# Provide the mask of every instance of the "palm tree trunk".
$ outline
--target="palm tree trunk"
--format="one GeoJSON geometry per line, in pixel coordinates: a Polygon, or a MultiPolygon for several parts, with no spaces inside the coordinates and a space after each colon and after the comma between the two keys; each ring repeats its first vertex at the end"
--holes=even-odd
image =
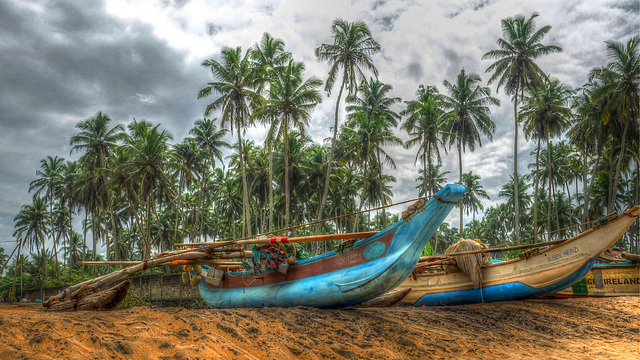
{"type": "MultiPolygon", "coordinates": [[[[381,190],[381,194],[382,198],[381,201],[381,205],[384,206],[386,205],[386,198],[383,190],[382,171],[382,166],[380,158],[380,149],[378,148],[376,152],[376,156],[379,173],[379,179],[381,190]]],[[[386,208],[382,208],[382,215],[383,217],[382,222],[383,228],[386,228],[387,226],[386,208]]]]}
{"type": "Polygon", "coordinates": [[[551,241],[551,212],[552,192],[551,171],[552,173],[551,156],[551,144],[550,140],[547,140],[547,161],[548,183],[548,195],[547,218],[547,231],[549,232],[548,237],[548,241],[551,241]]]}
{"type": "MultiPolygon", "coordinates": [[[[82,258],[83,262],[86,261],[86,246],[87,240],[86,242],[88,216],[88,212],[85,206],[85,217],[83,225],[83,251],[82,258]]],[[[83,263],[82,268],[81,280],[84,281],[85,270],[85,266],[83,263]]]]}
{"type": "MultiPolygon", "coordinates": [[[[367,191],[367,175],[366,177],[367,169],[367,160],[368,154],[366,158],[365,156],[364,166],[363,187],[363,192],[359,206],[358,212],[362,211],[363,205],[367,191]]],[[[359,215],[356,215],[355,218],[352,232],[356,232],[359,218],[359,215]]]]}
{"type": "MultiPolygon", "coordinates": [[[[95,215],[96,210],[95,201],[94,202],[92,212],[92,229],[93,249],[93,261],[97,261],[97,238],[95,222],[95,215]]],[[[92,277],[95,278],[95,273],[96,265],[92,266],[92,277]]]]}
{"type": "Polygon", "coordinates": [[[625,150],[626,140],[628,129],[630,121],[626,121],[622,137],[621,148],[619,158],[616,166],[615,177],[613,184],[612,192],[611,194],[609,208],[609,212],[615,211],[615,206],[617,195],[617,191],[620,174],[621,165],[625,154],[625,150]]]}
{"type": "Polygon", "coordinates": [[[288,159],[289,155],[288,150],[288,117],[286,114],[283,118],[283,133],[285,164],[284,174],[285,192],[285,228],[289,227],[290,213],[290,195],[289,172],[289,163],[288,159]]]}
{"type": "Polygon", "coordinates": [[[183,216],[179,216],[179,210],[181,214],[182,210],[182,192],[184,177],[182,172],[180,172],[178,191],[177,190],[178,204],[175,212],[174,231],[174,241],[177,241],[178,222],[178,218],[183,216]]]}
{"type": "Polygon", "coordinates": [[[583,170],[582,168],[583,174],[583,204],[582,206],[583,208],[581,216],[581,223],[583,223],[587,221],[588,216],[588,209],[586,205],[587,203],[587,198],[586,194],[587,190],[587,174],[588,158],[588,154],[586,148],[585,149],[583,155],[583,170]]]}
{"type": "Polygon", "coordinates": [[[156,220],[158,228],[158,234],[160,245],[160,251],[165,251],[164,247],[163,234],[161,220],[158,214],[157,209],[155,204],[155,200],[153,196],[151,196],[152,207],[154,215],[156,218],[156,220]]]}
{"type": "Polygon", "coordinates": [[[48,193],[50,208],[51,231],[53,240],[54,253],[56,266],[56,275],[58,279],[60,276],[59,264],[58,259],[57,244],[58,240],[56,237],[56,233],[55,229],[53,213],[53,196],[50,188],[49,187],[48,192],[48,193]]]}
{"type": "MultiPolygon", "coordinates": [[[[347,76],[346,68],[343,74],[343,80],[339,90],[338,97],[336,101],[335,117],[334,124],[334,129],[331,146],[327,167],[327,172],[323,194],[318,212],[318,221],[322,220],[323,214],[324,209],[329,190],[330,178],[334,153],[337,138],[338,124],[338,119],[339,107],[342,94],[346,82],[347,76]]],[[[320,229],[320,223],[317,223],[315,230],[316,235],[320,229]]]]}
{"type": "Polygon", "coordinates": [[[518,80],[516,87],[514,97],[514,240],[520,239],[520,226],[519,222],[520,206],[519,202],[518,175],[518,114],[517,109],[518,99],[518,95],[520,84],[518,80]]]}
{"type": "Polygon", "coordinates": [[[274,208],[273,187],[273,145],[270,140],[268,145],[269,157],[269,186],[268,191],[269,195],[269,222],[268,231],[271,232],[273,231],[273,212],[274,208]]]}
{"type": "Polygon", "coordinates": [[[20,238],[18,246],[17,258],[16,259],[14,269],[14,274],[12,286],[13,292],[13,298],[10,299],[11,302],[15,302],[14,301],[16,297],[16,285],[17,271],[20,260],[20,256],[22,244],[22,238],[20,238]]]}
{"type": "Polygon", "coordinates": [[[239,152],[239,163],[241,170],[243,193],[243,212],[244,222],[242,234],[243,237],[250,236],[251,234],[250,213],[249,209],[248,196],[247,183],[244,165],[242,139],[241,135],[240,118],[239,107],[237,107],[236,114],[237,129],[239,152]]]}
{"type": "MultiPolygon", "coordinates": [[[[431,156],[431,146],[427,144],[427,149],[426,153],[423,148],[423,168],[424,172],[423,187],[425,196],[429,196],[433,194],[433,189],[428,189],[428,185],[427,178],[431,176],[432,171],[431,156]]],[[[426,138],[426,130],[423,135],[423,139],[426,138]]]]}
{"type": "Polygon", "coordinates": [[[534,202],[534,212],[533,219],[534,235],[535,235],[534,239],[534,243],[538,243],[538,200],[539,202],[538,193],[540,176],[539,175],[539,158],[541,139],[539,134],[536,155],[536,172],[535,179],[534,202]]]}
{"type": "Polygon", "coordinates": [[[600,142],[598,145],[597,157],[591,178],[591,181],[589,185],[587,193],[585,195],[585,205],[584,203],[586,215],[585,219],[587,222],[590,218],[589,204],[591,199],[590,198],[594,183],[595,183],[599,166],[602,150],[602,145],[600,142]]]}
{"type": "MultiPolygon", "coordinates": [[[[459,184],[462,184],[462,146],[460,138],[458,140],[458,145],[459,165],[459,184]]],[[[463,235],[463,207],[462,202],[459,203],[460,215],[460,237],[464,236],[463,235]]]]}

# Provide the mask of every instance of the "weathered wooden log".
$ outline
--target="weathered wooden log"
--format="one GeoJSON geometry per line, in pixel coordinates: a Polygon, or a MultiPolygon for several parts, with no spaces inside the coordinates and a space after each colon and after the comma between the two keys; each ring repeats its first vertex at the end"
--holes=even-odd
{"type": "Polygon", "coordinates": [[[56,297],[61,300],[72,299],[76,297],[80,291],[86,291],[86,289],[96,290],[137,272],[158,266],[169,264],[175,260],[204,260],[209,258],[209,254],[203,251],[199,251],[193,250],[193,251],[165,257],[158,259],[154,259],[141,262],[133,266],[107,274],[103,276],[88,280],[66,288],[63,292],[59,293],[56,297]]]}
{"type": "Polygon", "coordinates": [[[623,258],[627,260],[636,262],[640,261],[640,255],[626,252],[623,252],[619,255],[623,258]]]}
{"type": "Polygon", "coordinates": [[[53,312],[78,311],[105,311],[112,310],[118,306],[124,299],[131,285],[131,280],[127,280],[109,289],[98,292],[86,293],[84,295],[80,294],[79,299],[74,299],[63,301],[55,301],[55,298],[50,298],[41,308],[42,311],[53,312]]]}

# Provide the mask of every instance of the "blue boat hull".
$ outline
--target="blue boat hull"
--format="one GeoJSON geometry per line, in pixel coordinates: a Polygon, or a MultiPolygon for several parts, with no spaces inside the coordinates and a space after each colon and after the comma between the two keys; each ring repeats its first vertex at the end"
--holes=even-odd
{"type": "Polygon", "coordinates": [[[610,247],[628,230],[640,213],[640,207],[637,206],[605,221],[598,226],[588,230],[583,233],[525,257],[491,264],[481,269],[482,279],[482,286],[476,289],[469,276],[453,268],[446,272],[416,273],[406,279],[397,289],[412,289],[402,301],[419,306],[452,305],[514,300],[536,297],[556,292],[571,286],[581,280],[592,268],[601,252],[610,247]]]}
{"type": "Polygon", "coordinates": [[[588,261],[574,273],[552,285],[540,288],[535,288],[521,282],[511,282],[503,284],[488,286],[477,289],[469,289],[425,295],[416,302],[415,306],[463,305],[466,304],[518,300],[541,296],[561,290],[571,286],[582,279],[590,270],[595,263],[597,256],[588,261]]]}
{"type": "Polygon", "coordinates": [[[203,280],[199,283],[200,296],[211,308],[249,308],[305,306],[323,308],[351,306],[372,299],[393,289],[403,282],[416,265],[422,250],[440,225],[464,193],[464,185],[447,185],[435,197],[428,200],[424,207],[405,220],[401,220],[375,235],[356,242],[351,250],[340,253],[334,251],[293,264],[285,275],[271,269],[258,274],[251,272],[225,273],[222,282],[219,286],[213,286],[203,280]]]}

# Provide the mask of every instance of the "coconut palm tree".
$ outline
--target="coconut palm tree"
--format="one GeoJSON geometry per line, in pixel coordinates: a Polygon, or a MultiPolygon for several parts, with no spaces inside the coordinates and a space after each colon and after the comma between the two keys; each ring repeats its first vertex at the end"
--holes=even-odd
{"type": "MultiPolygon", "coordinates": [[[[98,112],[95,116],[86,120],[82,121],[76,125],[76,129],[81,130],[78,134],[71,137],[70,142],[72,146],[71,153],[78,152],[84,152],[80,159],[80,163],[90,177],[95,179],[90,183],[93,189],[85,189],[101,195],[102,199],[106,199],[108,211],[110,212],[111,218],[112,231],[115,239],[115,221],[111,204],[111,196],[105,172],[103,170],[107,165],[107,160],[109,156],[120,142],[127,140],[127,135],[124,130],[124,127],[120,124],[110,128],[111,119],[108,115],[98,112]]],[[[91,196],[92,219],[96,214],[98,196],[91,196]]],[[[110,245],[107,237],[107,252],[109,255],[110,245]]]]}
{"type": "MultiPolygon", "coordinates": [[[[540,142],[544,140],[547,144],[547,163],[551,165],[551,138],[562,134],[569,125],[573,115],[569,105],[570,100],[572,100],[573,93],[566,85],[562,84],[557,80],[546,80],[541,90],[533,91],[524,99],[524,103],[519,116],[523,124],[523,131],[527,137],[534,137],[538,139],[538,146],[536,154],[536,178],[534,190],[534,224],[537,224],[537,199],[539,180],[539,164],[540,142]]],[[[549,184],[551,184],[552,173],[549,170],[548,174],[549,184]]],[[[549,201],[547,214],[551,214],[551,201],[549,201]]],[[[548,217],[548,231],[550,231],[551,219],[548,217]]],[[[550,185],[549,190],[548,199],[552,199],[550,185]]]]}
{"type": "Polygon", "coordinates": [[[610,61],[605,67],[592,71],[605,81],[602,85],[594,90],[591,101],[596,102],[606,97],[608,98],[603,111],[602,121],[606,125],[613,113],[617,113],[617,118],[624,128],[621,139],[620,152],[616,167],[612,190],[613,195],[609,200],[609,212],[615,208],[615,197],[620,177],[621,166],[623,161],[629,128],[636,129],[639,115],[638,108],[640,100],[640,51],[639,47],[640,41],[640,36],[636,35],[627,41],[627,45],[613,41],[607,41],[607,56],[610,61]]]}
{"type": "MultiPolygon", "coordinates": [[[[514,178],[518,178],[518,105],[519,93],[523,94],[526,89],[536,89],[542,86],[546,73],[539,68],[535,61],[539,56],[562,52],[562,48],[554,45],[544,45],[540,42],[552,27],[547,24],[536,31],[535,20],[540,15],[534,12],[529,19],[519,15],[500,20],[503,36],[497,40],[498,49],[490,51],[483,55],[482,59],[496,59],[496,61],[487,68],[486,72],[494,72],[487,84],[492,83],[497,80],[497,91],[503,86],[506,93],[513,96],[514,108],[514,178]]],[[[520,213],[520,207],[518,195],[519,191],[515,188],[515,212],[520,213]]],[[[519,238],[519,216],[515,215],[515,238],[519,238]]]]}
{"type": "MultiPolygon", "coordinates": [[[[328,194],[338,129],[338,113],[343,90],[346,88],[348,96],[357,93],[359,83],[366,80],[363,70],[371,70],[377,79],[378,72],[373,63],[372,56],[380,51],[380,45],[374,40],[368,27],[363,21],[348,22],[342,19],[335,19],[332,24],[332,32],[333,44],[323,44],[315,50],[315,54],[319,61],[329,62],[331,67],[325,85],[325,90],[330,94],[342,68],[342,77],[336,102],[332,141],[329,156],[324,189],[318,212],[318,220],[322,219],[325,205],[328,194]]],[[[316,233],[319,229],[319,225],[316,225],[316,233]]]]}
{"type": "Polygon", "coordinates": [[[167,130],[158,131],[159,124],[149,129],[137,134],[132,143],[127,148],[131,155],[129,161],[123,165],[125,170],[136,183],[139,194],[138,198],[146,202],[146,231],[143,235],[143,259],[150,259],[152,241],[151,236],[152,219],[151,214],[153,212],[158,230],[158,238],[162,239],[163,235],[160,216],[158,214],[155,199],[159,194],[155,194],[156,190],[162,190],[171,200],[172,196],[173,183],[169,177],[167,169],[169,163],[176,161],[174,152],[169,150],[169,141],[173,138],[167,130]]]}
{"type": "MultiPolygon", "coordinates": [[[[445,142],[451,147],[455,143],[458,149],[459,167],[459,182],[462,183],[462,154],[468,146],[470,152],[475,150],[476,145],[482,146],[480,133],[484,134],[490,141],[495,130],[495,123],[489,118],[490,112],[489,105],[500,105],[499,100],[491,96],[490,88],[480,86],[481,79],[479,75],[474,73],[466,74],[463,68],[457,78],[456,83],[452,84],[445,80],[443,84],[447,90],[448,95],[443,95],[443,105],[447,112],[442,116],[446,119],[448,131],[445,135],[445,142]]],[[[463,209],[461,205],[460,210],[460,234],[463,230],[463,209]]]]}
{"type": "MultiPolygon", "coordinates": [[[[435,86],[426,86],[420,85],[416,92],[417,100],[405,101],[406,109],[401,112],[401,115],[408,115],[407,121],[402,125],[402,129],[406,131],[410,137],[405,144],[405,149],[418,144],[419,148],[414,163],[420,158],[422,158],[423,169],[421,171],[423,175],[433,173],[432,162],[435,159],[439,164],[441,160],[439,146],[444,144],[442,140],[445,123],[442,116],[444,112],[442,108],[441,96],[435,86]]],[[[428,186],[429,176],[422,176],[423,183],[419,193],[423,196],[434,194],[437,188],[428,186]]]]}
{"type": "Polygon", "coordinates": [[[442,165],[443,164],[439,163],[433,166],[429,169],[426,169],[427,173],[425,173],[425,169],[418,170],[420,175],[416,180],[420,184],[415,187],[418,189],[418,196],[426,196],[431,194],[425,193],[427,188],[433,194],[435,194],[435,190],[442,188],[444,184],[448,181],[447,176],[451,172],[449,171],[440,172],[442,165]]]}
{"type": "MultiPolygon", "coordinates": [[[[214,123],[218,119],[206,119],[196,121],[193,128],[188,132],[192,135],[195,142],[205,155],[204,160],[204,165],[205,169],[215,168],[215,161],[216,157],[222,164],[222,153],[221,148],[232,148],[226,141],[222,140],[228,131],[225,129],[218,130],[214,123]]],[[[206,181],[204,181],[204,177],[200,177],[200,188],[198,200],[198,209],[201,208],[203,196],[207,193],[206,181]]],[[[194,228],[197,228],[200,220],[200,214],[198,211],[198,216],[196,216],[194,228]]]]}
{"type": "MultiPolygon", "coordinates": [[[[34,195],[39,196],[41,192],[45,192],[45,198],[49,206],[49,219],[53,219],[53,214],[54,198],[61,196],[61,191],[63,187],[62,180],[62,172],[65,159],[54,156],[56,157],[47,156],[47,158],[41,160],[40,170],[36,171],[37,178],[30,183],[29,192],[35,190],[34,195]]],[[[57,248],[58,243],[57,232],[52,228],[50,232],[52,236],[56,265],[56,273],[59,278],[59,268],[57,248]]]]}
{"type": "Polygon", "coordinates": [[[480,175],[474,175],[472,171],[467,173],[463,174],[463,184],[465,187],[465,193],[461,201],[461,206],[465,209],[467,214],[472,213],[473,215],[472,219],[475,223],[475,216],[478,210],[485,210],[479,198],[484,198],[490,201],[490,198],[480,183],[480,175]]]}
{"type": "MultiPolygon", "coordinates": [[[[353,151],[354,159],[354,163],[361,167],[363,179],[363,190],[359,207],[360,211],[365,201],[365,196],[368,191],[368,172],[370,164],[375,166],[379,176],[378,182],[382,184],[380,167],[383,162],[388,164],[395,169],[395,163],[391,157],[387,154],[383,147],[391,145],[401,145],[402,141],[391,132],[387,118],[383,114],[377,115],[374,113],[371,117],[365,111],[359,111],[351,115],[351,119],[347,122],[343,128],[343,133],[345,137],[345,145],[353,151]]],[[[357,227],[357,217],[354,227],[357,227]]],[[[385,197],[380,200],[385,201],[385,197]]]]}
{"type": "Polygon", "coordinates": [[[285,219],[285,227],[289,227],[291,197],[289,179],[289,143],[288,138],[291,127],[299,131],[302,136],[306,137],[305,127],[308,123],[311,112],[322,99],[317,88],[322,85],[322,81],[314,77],[303,80],[304,64],[290,60],[288,64],[284,69],[281,76],[275,76],[270,86],[270,95],[263,108],[258,111],[258,116],[273,118],[267,137],[269,143],[273,143],[277,139],[282,139],[284,146],[284,161],[285,219]]]}
{"type": "Polygon", "coordinates": [[[519,223],[523,224],[527,223],[527,216],[528,212],[526,211],[531,205],[531,198],[528,192],[530,185],[525,180],[525,176],[518,176],[517,184],[511,176],[509,182],[502,186],[499,196],[507,198],[506,206],[508,210],[509,222],[509,226],[513,226],[515,223],[515,210],[514,212],[516,193],[515,195],[516,188],[519,193],[516,197],[520,200],[520,205],[522,210],[519,214],[519,223]]]}
{"type": "MultiPolygon", "coordinates": [[[[388,93],[393,90],[392,86],[381,82],[376,79],[371,78],[368,83],[363,82],[359,88],[356,96],[349,96],[346,101],[351,104],[347,107],[348,115],[347,117],[350,121],[355,113],[361,113],[371,119],[379,118],[380,121],[375,122],[379,127],[376,141],[381,145],[402,145],[402,141],[392,133],[391,128],[396,127],[401,116],[389,108],[395,104],[401,102],[401,98],[397,97],[388,97],[388,93]]],[[[382,184],[383,178],[382,169],[383,167],[380,150],[382,147],[378,146],[374,153],[375,157],[375,163],[379,177],[378,181],[382,184]]],[[[394,160],[385,153],[384,157],[385,161],[390,165],[392,169],[396,169],[394,160]]],[[[386,223],[386,209],[383,209],[382,221],[386,223]]],[[[386,205],[386,197],[381,197],[382,202],[381,205],[386,205]]]]}
{"type": "MultiPolygon", "coordinates": [[[[179,180],[176,197],[178,202],[177,207],[177,212],[174,223],[174,239],[178,242],[178,220],[182,218],[183,228],[181,238],[185,233],[186,225],[184,222],[185,218],[183,204],[183,192],[185,188],[190,189],[191,184],[197,179],[200,184],[200,189],[204,188],[201,181],[204,168],[202,152],[193,138],[185,138],[183,142],[174,146],[174,150],[178,163],[173,165],[177,170],[179,180]]],[[[198,204],[203,200],[198,196],[198,204]]],[[[192,239],[195,235],[192,231],[191,237],[192,239]]]]}
{"type": "MultiPolygon", "coordinates": [[[[209,83],[198,93],[198,99],[209,97],[213,92],[221,95],[206,107],[205,116],[209,116],[213,110],[221,110],[221,126],[225,128],[229,127],[232,135],[235,124],[238,141],[238,154],[243,154],[242,145],[242,131],[253,124],[252,109],[257,108],[263,102],[256,89],[258,77],[256,77],[250,61],[250,51],[243,56],[241,47],[233,48],[224,47],[221,53],[221,62],[211,59],[203,61],[202,66],[210,68],[214,81],[209,83]]],[[[248,200],[248,191],[243,157],[239,156],[242,181],[243,221],[242,236],[250,235],[251,229],[250,211],[248,200]]]]}
{"type": "Polygon", "coordinates": [[[33,203],[29,205],[23,205],[18,214],[14,219],[15,229],[13,236],[22,239],[22,244],[29,247],[32,250],[34,246],[40,255],[41,254],[43,274],[44,277],[41,282],[41,292],[43,291],[44,281],[48,276],[46,261],[46,256],[45,239],[48,232],[49,220],[49,214],[47,211],[47,202],[42,198],[37,195],[33,197],[33,203]],[[41,246],[42,251],[39,250],[41,246]]]}
{"type": "MultiPolygon", "coordinates": [[[[264,88],[269,85],[276,75],[281,73],[292,57],[290,52],[285,51],[285,46],[284,41],[278,38],[274,38],[266,31],[263,35],[259,44],[256,43],[251,50],[252,65],[257,71],[257,75],[259,79],[258,91],[260,92],[264,88]]],[[[268,191],[269,201],[269,231],[273,230],[273,209],[274,205],[273,200],[273,148],[274,144],[267,142],[265,144],[269,159],[269,183],[268,191]]],[[[262,120],[270,123],[274,120],[271,118],[262,120]]]]}

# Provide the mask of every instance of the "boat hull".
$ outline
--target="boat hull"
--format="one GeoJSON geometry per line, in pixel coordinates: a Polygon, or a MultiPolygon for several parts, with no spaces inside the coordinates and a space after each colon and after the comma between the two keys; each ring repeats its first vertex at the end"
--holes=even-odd
{"type": "Polygon", "coordinates": [[[412,288],[411,292],[402,301],[418,306],[451,305],[513,300],[539,296],[559,291],[580,281],[591,269],[600,253],[615,243],[627,230],[638,215],[640,208],[636,207],[605,224],[587,231],[575,237],[541,251],[538,255],[523,259],[515,259],[490,265],[482,269],[483,283],[480,288],[474,289],[470,277],[463,273],[444,273],[411,275],[397,289],[412,288]]]}
{"type": "Polygon", "coordinates": [[[211,308],[247,308],[306,306],[322,308],[351,306],[372,299],[393,289],[403,282],[416,265],[422,250],[453,207],[464,193],[464,185],[447,185],[418,211],[405,220],[401,220],[375,235],[356,242],[351,250],[338,253],[334,251],[309,259],[300,261],[290,267],[286,275],[273,270],[267,270],[260,273],[245,272],[237,273],[225,273],[221,284],[217,287],[201,280],[199,287],[201,297],[211,308]]]}
{"type": "Polygon", "coordinates": [[[640,263],[612,263],[610,264],[595,264],[589,272],[580,280],[571,286],[557,292],[549,294],[548,296],[557,298],[576,297],[600,297],[623,296],[640,296],[640,263]]]}

